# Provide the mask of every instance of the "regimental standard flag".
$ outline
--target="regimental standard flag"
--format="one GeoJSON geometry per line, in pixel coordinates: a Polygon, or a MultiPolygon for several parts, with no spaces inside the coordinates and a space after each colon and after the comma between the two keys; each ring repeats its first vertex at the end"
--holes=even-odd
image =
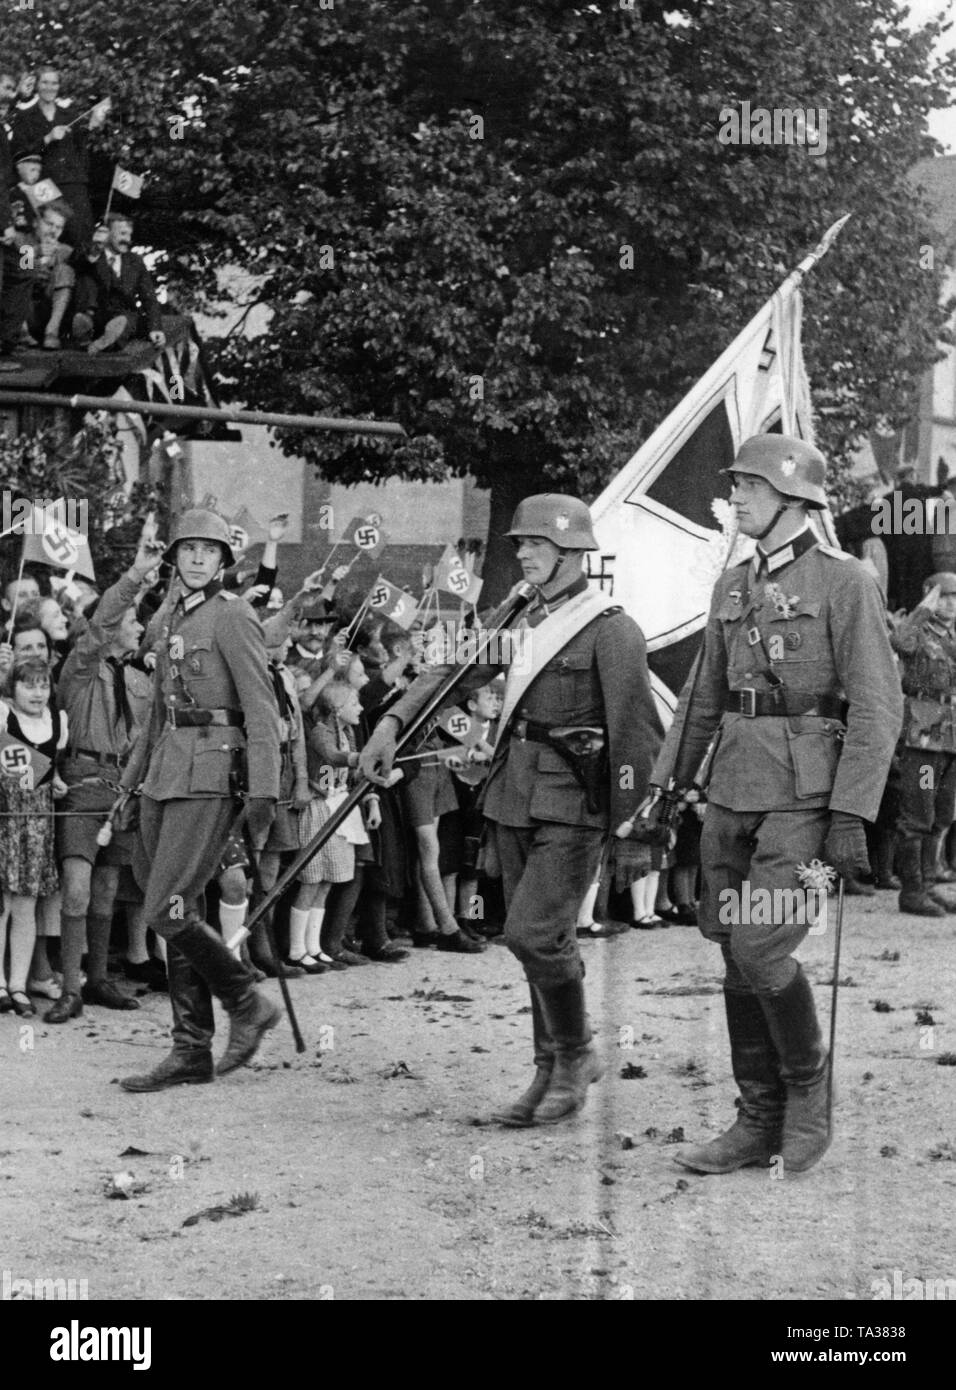
{"type": "Polygon", "coordinates": [[[63,521],[66,511],[65,503],[61,500],[50,504],[45,508],[30,507],[30,515],[23,520],[24,542],[24,562],[40,563],[71,571],[95,583],[95,574],[88,539],[82,532],[70,529],[63,521]]]}
{"type": "Polygon", "coordinates": [[[408,632],[414,624],[417,610],[417,601],[413,596],[379,575],[371,591],[368,602],[369,609],[379,617],[384,617],[408,632]]]}
{"type": "MultiPolygon", "coordinates": [[[[715,530],[715,516],[729,520],[729,480],[720,471],[729,467],[740,444],[755,433],[778,432],[813,441],[810,395],[801,349],[802,299],[799,288],[803,275],[823,255],[842,225],[842,221],[829,231],[814,253],[789,277],[594,502],[591,512],[600,551],[589,555],[590,573],[639,624],[647,640],[652,687],[664,722],[668,725],[701,640],[714,586],[731,542],[728,526],[715,530]]],[[[827,543],[837,544],[830,513],[814,512],[813,519],[827,543]]],[[[754,543],[742,540],[733,553],[734,562],[750,555],[754,543]]]]}
{"type": "Polygon", "coordinates": [[[432,586],[436,590],[452,594],[463,602],[475,604],[480,594],[483,581],[467,569],[456,548],[452,545],[448,545],[436,565],[432,586]]]}
{"type": "Polygon", "coordinates": [[[23,790],[33,790],[51,766],[50,759],[30,746],[15,739],[4,730],[0,735],[0,783],[14,784],[23,790]]]}
{"type": "Polygon", "coordinates": [[[114,190],[132,199],[140,198],[143,188],[144,178],[124,169],[119,166],[115,166],[112,186],[114,190]]]}

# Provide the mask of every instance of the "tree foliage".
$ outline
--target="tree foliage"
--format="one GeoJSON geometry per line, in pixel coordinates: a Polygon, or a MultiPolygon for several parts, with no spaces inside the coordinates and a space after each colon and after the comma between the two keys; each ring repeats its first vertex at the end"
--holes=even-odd
{"type": "Polygon", "coordinates": [[[910,29],[895,0],[846,0],[828,7],[783,0],[710,0],[675,5],[492,0],[336,0],[127,4],[74,0],[42,15],[13,12],[11,42],[21,57],[58,56],[89,101],[109,89],[116,103],[113,124],[128,139],[130,167],[151,174],[142,230],[170,250],[165,272],[175,293],[194,306],[216,298],[228,266],[250,272],[271,315],[269,331],[252,339],[237,333],[218,344],[218,362],[235,397],[257,408],[397,418],[409,436],[399,444],[287,431],[281,443],[338,481],[472,474],[504,504],[528,486],[567,488],[594,496],[826,228],[845,211],[854,214],[838,245],[806,282],[805,344],[824,446],[839,460],[866,430],[903,424],[943,327],[939,270],[921,265],[920,250],[931,238],[923,206],[905,176],[932,149],[926,113],[953,98],[955,63],[931,58],[939,25],[910,29]],[[825,110],[828,123],[825,159],[797,146],[720,145],[720,109],[747,101],[756,106],[825,110]]]}

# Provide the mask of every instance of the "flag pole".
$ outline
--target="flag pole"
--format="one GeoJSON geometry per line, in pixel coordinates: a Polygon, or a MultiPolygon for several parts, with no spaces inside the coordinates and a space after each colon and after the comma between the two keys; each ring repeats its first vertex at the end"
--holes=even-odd
{"type": "Polygon", "coordinates": [[[12,634],[17,612],[20,594],[20,586],[23,576],[26,546],[26,536],[24,532],[23,543],[17,578],[17,583],[11,615],[8,624],[8,641],[12,639],[12,634]]]}
{"type": "Polygon", "coordinates": [[[104,223],[108,217],[111,209],[111,205],[116,179],[116,166],[114,166],[114,173],[112,177],[106,208],[102,220],[104,223]]]}
{"type": "Polygon", "coordinates": [[[345,645],[347,649],[351,650],[351,644],[360,629],[362,621],[366,615],[371,603],[371,592],[363,602],[353,619],[346,629],[348,639],[345,645]]]}
{"type": "Polygon", "coordinates": [[[91,114],[99,106],[110,98],[104,98],[99,100],[82,112],[70,122],[66,125],[65,129],[70,129],[86,116],[91,114]]]}

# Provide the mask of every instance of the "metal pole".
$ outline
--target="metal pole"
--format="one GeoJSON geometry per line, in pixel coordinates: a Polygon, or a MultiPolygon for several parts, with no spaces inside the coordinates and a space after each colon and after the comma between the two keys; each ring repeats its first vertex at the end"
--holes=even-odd
{"type": "Polygon", "coordinates": [[[827,1118],[828,1132],[832,1132],[833,1084],[840,958],[844,907],[844,878],[841,873],[838,882],[837,907],[831,997],[829,1040],[829,1054],[827,1062],[827,1118]]]}
{"type": "Polygon", "coordinates": [[[248,410],[178,405],[173,403],[124,400],[76,394],[71,396],[41,392],[17,391],[8,377],[0,380],[0,407],[9,404],[54,406],[72,409],[101,410],[117,413],[164,416],[176,419],[270,426],[339,432],[403,437],[406,433],[400,424],[393,422],[278,413],[248,410]]]}

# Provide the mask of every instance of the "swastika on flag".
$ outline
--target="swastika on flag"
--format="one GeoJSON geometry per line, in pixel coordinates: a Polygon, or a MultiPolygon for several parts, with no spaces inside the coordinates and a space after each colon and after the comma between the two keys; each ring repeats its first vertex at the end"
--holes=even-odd
{"type": "Polygon", "coordinates": [[[384,584],[379,584],[373,591],[370,600],[370,606],[374,608],[380,608],[386,606],[390,597],[390,588],[384,584]]]}
{"type": "Polygon", "coordinates": [[[57,564],[66,568],[72,567],[78,558],[79,550],[75,536],[65,527],[54,518],[49,518],[46,523],[42,538],[42,546],[47,555],[57,564]]]}
{"type": "Polygon", "coordinates": [[[463,738],[469,733],[471,725],[470,717],[464,714],[457,714],[450,717],[447,722],[446,727],[448,732],[453,736],[459,738],[463,738]]]}
{"type": "Polygon", "coordinates": [[[30,758],[27,749],[21,745],[9,745],[0,750],[0,759],[4,772],[10,775],[19,775],[25,767],[30,766],[30,758]]]}
{"type": "Polygon", "coordinates": [[[447,587],[454,594],[459,595],[467,591],[470,586],[471,579],[467,571],[462,566],[453,568],[449,572],[447,580],[447,587]]]}
{"type": "Polygon", "coordinates": [[[35,786],[35,777],[29,750],[22,745],[11,743],[0,749],[0,775],[17,782],[21,790],[33,790],[35,786]]]}
{"type": "Polygon", "coordinates": [[[374,526],[370,525],[366,525],[356,529],[354,536],[354,542],[359,549],[366,550],[372,550],[379,544],[380,536],[379,530],[374,526]]]}

